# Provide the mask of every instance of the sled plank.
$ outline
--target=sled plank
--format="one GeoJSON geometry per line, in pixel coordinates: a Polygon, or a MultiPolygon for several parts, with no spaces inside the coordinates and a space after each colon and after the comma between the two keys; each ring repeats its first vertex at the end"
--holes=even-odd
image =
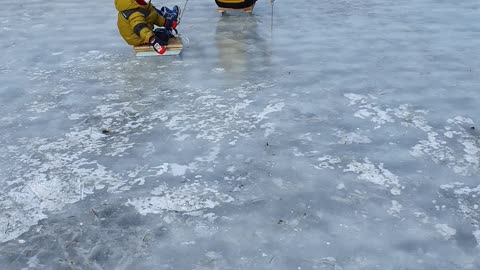
{"type": "Polygon", "coordinates": [[[253,5],[245,8],[238,8],[240,9],[231,8],[217,7],[217,11],[223,14],[224,12],[231,11],[242,11],[248,13],[252,13],[255,5],[255,2],[253,5]]]}
{"type": "Polygon", "coordinates": [[[148,45],[144,45],[136,46],[133,47],[136,56],[159,56],[176,55],[180,54],[183,48],[183,44],[181,38],[170,38],[168,43],[166,52],[162,55],[160,55],[154,50],[152,46],[148,45]]]}

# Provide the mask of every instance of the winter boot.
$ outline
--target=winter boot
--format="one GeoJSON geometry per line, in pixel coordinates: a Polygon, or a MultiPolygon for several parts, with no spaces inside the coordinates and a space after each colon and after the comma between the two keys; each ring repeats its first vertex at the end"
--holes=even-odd
{"type": "Polygon", "coordinates": [[[180,7],[177,5],[175,5],[171,11],[168,7],[163,7],[159,10],[159,14],[165,18],[172,21],[177,21],[179,17],[180,13],[180,7]]]}
{"type": "Polygon", "coordinates": [[[155,36],[167,44],[168,44],[169,39],[174,37],[174,36],[171,31],[168,30],[164,28],[157,28],[153,31],[155,35],[155,36]]]}

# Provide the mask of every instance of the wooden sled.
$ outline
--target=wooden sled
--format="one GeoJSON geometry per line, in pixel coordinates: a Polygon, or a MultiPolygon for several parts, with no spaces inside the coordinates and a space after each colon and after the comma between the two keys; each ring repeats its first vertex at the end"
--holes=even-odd
{"type": "Polygon", "coordinates": [[[148,45],[144,45],[134,46],[133,48],[136,55],[137,56],[162,56],[175,55],[179,55],[183,48],[183,43],[180,37],[176,38],[171,38],[169,39],[166,51],[163,55],[158,54],[153,48],[152,46],[148,45]]]}
{"type": "Polygon", "coordinates": [[[221,13],[222,15],[226,12],[229,11],[242,11],[249,14],[252,14],[255,3],[253,5],[245,8],[241,8],[237,9],[233,8],[229,8],[217,7],[217,11],[221,13]]]}

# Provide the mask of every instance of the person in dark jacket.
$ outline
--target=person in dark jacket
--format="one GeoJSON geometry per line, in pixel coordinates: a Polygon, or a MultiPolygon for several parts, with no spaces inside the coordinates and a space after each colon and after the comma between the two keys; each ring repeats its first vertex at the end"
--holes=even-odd
{"type": "Polygon", "coordinates": [[[218,7],[225,8],[241,9],[249,7],[253,5],[258,0],[215,0],[216,3],[218,7]]]}

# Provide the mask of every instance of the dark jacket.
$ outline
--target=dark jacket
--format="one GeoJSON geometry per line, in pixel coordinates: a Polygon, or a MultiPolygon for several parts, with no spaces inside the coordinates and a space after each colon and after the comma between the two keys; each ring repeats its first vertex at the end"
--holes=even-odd
{"type": "Polygon", "coordinates": [[[256,0],[215,0],[216,3],[219,7],[228,8],[240,9],[252,6],[254,3],[255,5],[256,0]]]}

